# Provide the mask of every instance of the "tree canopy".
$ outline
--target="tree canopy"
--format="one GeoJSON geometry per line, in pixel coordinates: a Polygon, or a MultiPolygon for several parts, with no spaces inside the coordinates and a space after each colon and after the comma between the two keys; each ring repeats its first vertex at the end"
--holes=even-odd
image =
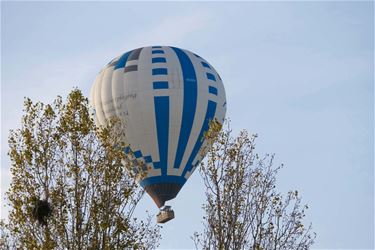
{"type": "Polygon", "coordinates": [[[159,227],[155,225],[150,216],[143,220],[135,219],[133,212],[144,192],[137,185],[131,173],[127,171],[121,136],[115,134],[113,128],[119,121],[113,120],[105,127],[97,128],[91,116],[88,101],[77,88],[68,95],[66,102],[59,96],[52,104],[34,103],[29,99],[25,99],[21,128],[11,131],[9,139],[12,181],[7,195],[10,207],[8,223],[2,222],[0,246],[4,248],[41,249],[149,249],[157,247],[160,238],[159,227]]]}

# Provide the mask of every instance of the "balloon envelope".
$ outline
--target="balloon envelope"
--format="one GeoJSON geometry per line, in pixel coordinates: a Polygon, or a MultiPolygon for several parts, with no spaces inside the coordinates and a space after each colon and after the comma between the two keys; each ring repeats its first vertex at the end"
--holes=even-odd
{"type": "Polygon", "coordinates": [[[154,46],[135,49],[113,59],[98,75],[92,87],[90,99],[95,111],[96,122],[100,125],[105,125],[111,117],[115,116],[124,121],[125,126],[121,129],[124,135],[125,141],[128,146],[124,149],[125,153],[133,152],[131,160],[142,161],[147,167],[147,174],[139,180],[141,185],[153,199],[158,207],[164,206],[165,201],[175,198],[177,194],[203,158],[208,145],[204,138],[204,134],[208,130],[210,121],[215,120],[221,123],[224,121],[226,110],[226,102],[224,86],[220,77],[212,65],[199,56],[189,51],[174,47],[164,46],[154,46]]]}

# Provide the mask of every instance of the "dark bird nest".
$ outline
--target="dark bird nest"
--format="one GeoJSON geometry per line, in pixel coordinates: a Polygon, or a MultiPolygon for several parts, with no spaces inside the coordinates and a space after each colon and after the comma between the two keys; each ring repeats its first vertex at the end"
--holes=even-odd
{"type": "Polygon", "coordinates": [[[33,209],[33,215],[34,219],[38,221],[41,224],[45,226],[47,225],[47,221],[48,217],[50,217],[52,213],[52,208],[50,204],[47,200],[38,200],[35,205],[33,209]]]}

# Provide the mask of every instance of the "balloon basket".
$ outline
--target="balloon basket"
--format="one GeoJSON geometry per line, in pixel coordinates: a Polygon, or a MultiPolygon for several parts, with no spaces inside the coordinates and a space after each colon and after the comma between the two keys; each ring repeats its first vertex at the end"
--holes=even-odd
{"type": "Polygon", "coordinates": [[[165,206],[161,208],[159,213],[157,215],[157,223],[165,223],[171,220],[175,217],[174,215],[174,211],[172,210],[170,206],[165,206]]]}

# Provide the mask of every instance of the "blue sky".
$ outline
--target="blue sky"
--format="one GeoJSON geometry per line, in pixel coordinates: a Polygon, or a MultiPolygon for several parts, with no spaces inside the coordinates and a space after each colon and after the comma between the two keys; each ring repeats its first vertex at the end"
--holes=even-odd
{"type": "MultiPolygon", "coordinates": [[[[110,60],[121,53],[141,46],[158,45],[172,45],[193,51],[211,63],[221,75],[227,92],[228,115],[235,130],[246,129],[252,133],[258,133],[257,152],[262,153],[276,153],[276,162],[286,164],[278,179],[278,189],[283,192],[297,188],[310,206],[308,217],[318,235],[314,247],[327,249],[348,248],[353,249],[374,248],[374,27],[374,2],[352,2],[161,2],[1,2],[1,195],[9,184],[9,164],[7,142],[8,130],[19,127],[24,96],[49,103],[58,95],[65,96],[76,85],[87,95],[98,71],[110,60]]],[[[177,217],[165,225],[162,232],[161,248],[194,248],[190,237],[195,230],[200,230],[203,213],[201,207],[204,200],[204,187],[197,171],[172,203],[177,217]]],[[[136,215],[144,216],[144,209],[156,214],[157,209],[149,197],[144,196],[136,215]]],[[[6,217],[7,209],[1,208],[1,218],[6,217]]]]}

